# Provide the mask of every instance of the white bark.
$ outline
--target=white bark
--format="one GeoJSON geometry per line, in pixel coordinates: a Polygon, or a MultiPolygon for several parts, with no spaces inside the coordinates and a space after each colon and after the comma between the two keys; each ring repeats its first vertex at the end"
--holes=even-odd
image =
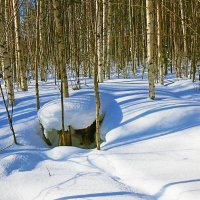
{"type": "Polygon", "coordinates": [[[66,70],[65,55],[64,47],[65,49],[64,42],[63,29],[61,15],[61,1],[59,0],[53,0],[54,13],[54,17],[56,25],[56,29],[58,44],[58,60],[59,66],[61,73],[62,78],[63,94],[64,97],[68,97],[69,96],[68,89],[68,84],[66,70]]]}
{"type": "Polygon", "coordinates": [[[184,17],[183,5],[182,0],[179,0],[180,4],[181,17],[181,21],[183,36],[184,50],[184,54],[183,63],[185,71],[185,76],[188,77],[188,60],[187,55],[188,57],[187,52],[187,43],[186,32],[186,28],[185,24],[184,17]]]}
{"type": "MultiPolygon", "coordinates": [[[[12,71],[10,59],[9,54],[7,50],[8,38],[6,33],[6,37],[5,37],[2,34],[4,33],[7,20],[6,6],[8,2],[4,1],[3,3],[2,1],[2,6],[0,9],[0,30],[2,30],[1,34],[0,32],[0,37],[2,40],[4,45],[2,46],[0,46],[0,55],[1,59],[0,61],[0,65],[2,68],[3,76],[5,84],[7,90],[8,100],[10,105],[13,106],[14,104],[14,92],[12,71]],[[1,38],[3,37],[5,38],[1,38]]],[[[1,68],[0,70],[1,72],[1,68]]]]}
{"type": "Polygon", "coordinates": [[[164,71],[163,66],[164,68],[163,58],[163,54],[162,33],[162,17],[161,6],[162,0],[157,0],[157,24],[158,28],[157,26],[158,43],[158,62],[159,68],[160,80],[160,84],[164,85],[164,71]]]}
{"type": "Polygon", "coordinates": [[[146,0],[147,14],[146,12],[147,22],[147,55],[148,71],[149,89],[149,96],[151,99],[155,99],[155,85],[154,81],[155,77],[154,60],[154,1],[152,0],[146,0]]]}
{"type": "Polygon", "coordinates": [[[12,0],[14,15],[14,20],[15,36],[16,54],[16,67],[19,72],[20,76],[19,78],[20,80],[20,84],[21,88],[23,91],[27,91],[28,89],[27,78],[26,69],[23,56],[22,45],[20,29],[20,18],[18,10],[19,2],[19,0],[12,0]]]}
{"type": "Polygon", "coordinates": [[[97,18],[97,47],[98,63],[98,69],[99,73],[98,74],[98,78],[99,82],[103,82],[104,79],[103,74],[103,31],[102,33],[103,24],[102,7],[102,0],[97,0],[96,2],[97,18]]]}

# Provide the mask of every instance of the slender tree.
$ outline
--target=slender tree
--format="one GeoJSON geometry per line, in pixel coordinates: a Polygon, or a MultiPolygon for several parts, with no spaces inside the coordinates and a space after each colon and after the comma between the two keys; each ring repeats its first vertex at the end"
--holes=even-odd
{"type": "Polygon", "coordinates": [[[9,104],[12,106],[14,106],[14,90],[13,83],[12,70],[11,66],[10,55],[8,52],[9,41],[8,38],[8,32],[6,32],[5,27],[7,26],[8,22],[8,14],[7,5],[8,1],[2,0],[0,10],[0,27],[3,33],[5,32],[6,34],[5,38],[2,34],[2,32],[0,35],[2,39],[3,36],[3,43],[0,47],[0,54],[1,58],[0,60],[2,68],[3,75],[7,91],[9,104]]]}
{"type": "Polygon", "coordinates": [[[29,90],[28,89],[27,78],[27,72],[24,60],[23,48],[22,46],[21,29],[20,21],[19,8],[19,0],[12,0],[13,8],[14,24],[15,32],[15,36],[16,56],[16,67],[19,72],[20,76],[18,77],[20,81],[20,85],[22,90],[25,91],[29,90]]]}
{"type": "Polygon", "coordinates": [[[94,86],[96,101],[96,141],[97,149],[100,150],[100,100],[98,84],[98,78],[99,68],[101,71],[102,67],[102,51],[98,49],[102,47],[100,43],[101,43],[101,37],[100,39],[101,31],[101,22],[102,24],[101,17],[102,17],[101,12],[101,0],[96,0],[96,6],[97,4],[96,13],[96,25],[94,38],[95,42],[96,49],[95,47],[94,52],[94,86]],[[100,56],[101,58],[99,58],[100,56]]]}
{"type": "Polygon", "coordinates": [[[36,45],[35,60],[35,86],[36,96],[36,100],[37,110],[41,109],[40,108],[39,90],[38,79],[38,73],[39,57],[39,34],[40,36],[39,29],[40,31],[39,27],[40,11],[40,6],[41,0],[37,0],[37,4],[36,5],[37,9],[36,22],[36,45]]]}
{"type": "Polygon", "coordinates": [[[161,8],[162,0],[157,0],[157,34],[158,40],[157,38],[158,48],[158,62],[160,78],[160,84],[164,85],[164,64],[163,60],[164,62],[163,53],[163,38],[162,40],[163,35],[162,26],[163,28],[162,23],[162,12],[161,8]]]}
{"type": "Polygon", "coordinates": [[[62,132],[60,136],[59,145],[66,145],[67,142],[66,141],[64,121],[64,97],[68,97],[69,95],[68,90],[68,86],[66,70],[66,64],[64,60],[64,41],[63,30],[61,14],[61,1],[59,0],[53,0],[54,14],[55,21],[56,25],[56,31],[58,47],[58,60],[59,66],[61,73],[61,102],[62,120],[62,132]]]}
{"type": "Polygon", "coordinates": [[[152,0],[146,0],[147,11],[146,9],[147,15],[146,14],[147,18],[147,55],[148,71],[149,89],[149,96],[151,99],[155,99],[155,86],[154,79],[155,75],[154,66],[154,1],[152,0]]]}
{"type": "Polygon", "coordinates": [[[103,82],[103,77],[104,79],[103,72],[103,31],[102,33],[103,27],[103,13],[102,9],[103,3],[102,5],[102,0],[97,0],[96,3],[97,20],[97,46],[98,62],[98,72],[99,70],[98,76],[98,80],[99,82],[103,82]]]}

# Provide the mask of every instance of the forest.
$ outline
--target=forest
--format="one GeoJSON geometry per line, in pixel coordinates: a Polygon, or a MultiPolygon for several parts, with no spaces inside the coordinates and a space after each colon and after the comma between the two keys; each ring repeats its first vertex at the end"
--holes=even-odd
{"type": "Polygon", "coordinates": [[[197,200],[200,196],[199,161],[200,122],[200,0],[0,0],[0,191],[3,200],[40,199],[86,199],[167,200],[197,200]]]}

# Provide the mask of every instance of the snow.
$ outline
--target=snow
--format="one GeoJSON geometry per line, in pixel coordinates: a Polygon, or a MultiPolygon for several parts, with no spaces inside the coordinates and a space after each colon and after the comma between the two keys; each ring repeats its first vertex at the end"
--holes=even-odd
{"type": "MultiPolygon", "coordinates": [[[[95,96],[86,95],[84,96],[80,96],[72,97],[64,99],[64,118],[65,118],[64,122],[65,130],[68,130],[68,127],[71,126],[75,129],[82,129],[87,127],[92,124],[95,120],[95,96]],[[87,115],[83,112],[87,111],[87,115]]],[[[62,130],[61,121],[61,101],[59,100],[54,100],[45,105],[39,110],[38,117],[44,128],[48,131],[54,129],[58,130],[62,130]]]]}
{"type": "MultiPolygon", "coordinates": [[[[149,100],[148,95],[148,84],[146,80],[118,79],[110,80],[100,84],[101,100],[101,113],[105,114],[101,129],[101,135],[105,140],[101,145],[101,151],[80,149],[75,147],[59,147],[51,148],[43,142],[39,126],[36,109],[33,82],[28,92],[16,92],[16,105],[14,109],[13,122],[17,138],[20,145],[13,145],[0,152],[0,191],[2,200],[18,200],[64,199],[123,200],[197,200],[200,196],[200,114],[200,93],[196,86],[189,80],[173,79],[164,80],[166,86],[156,85],[156,100],[149,100]]],[[[69,124],[75,128],[83,128],[95,120],[95,103],[92,80],[88,80],[88,86],[83,86],[80,91],[70,91],[70,98],[65,100],[66,128],[69,124]],[[73,111],[76,107],[78,114],[73,111]]],[[[39,118],[47,129],[54,127],[60,128],[60,116],[59,91],[58,87],[53,85],[53,80],[46,83],[40,83],[40,94],[42,107],[39,113],[39,118]],[[54,121],[56,116],[58,122],[54,121]]],[[[2,99],[0,99],[0,149],[12,144],[12,135],[8,125],[2,99]]]]}
{"type": "MultiPolygon", "coordinates": [[[[94,94],[90,94],[86,93],[88,94],[83,94],[74,96],[67,98],[64,99],[64,124],[65,130],[68,130],[69,125],[70,126],[75,129],[82,129],[86,128],[92,124],[95,120],[96,116],[96,103],[94,94]]],[[[61,117],[61,101],[60,99],[58,100],[50,101],[50,102],[46,104],[39,110],[38,115],[39,120],[45,129],[45,130],[50,131],[54,129],[57,130],[62,130],[61,117]]],[[[106,103],[110,100],[104,95],[104,98],[101,98],[101,103],[100,114],[102,117],[105,113],[107,106],[108,108],[108,103],[106,103]]]]}

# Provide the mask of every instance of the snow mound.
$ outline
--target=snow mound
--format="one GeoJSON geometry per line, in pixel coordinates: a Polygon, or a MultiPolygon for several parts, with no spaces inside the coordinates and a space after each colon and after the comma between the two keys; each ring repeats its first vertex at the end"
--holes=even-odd
{"type": "MultiPolygon", "coordinates": [[[[83,94],[85,95],[80,95],[74,96],[64,99],[64,118],[65,118],[64,122],[65,130],[68,130],[69,125],[70,126],[75,129],[82,129],[86,128],[92,124],[95,120],[96,116],[96,103],[95,96],[91,94],[83,94]]],[[[48,103],[43,106],[38,112],[38,116],[39,120],[43,126],[46,131],[57,130],[61,130],[62,128],[61,121],[61,100],[59,99],[60,100],[55,100],[48,103]]],[[[100,115],[104,116],[107,105],[106,107],[102,105],[100,111],[100,115]]],[[[101,99],[103,105],[103,101],[101,97],[101,99]]]]}

